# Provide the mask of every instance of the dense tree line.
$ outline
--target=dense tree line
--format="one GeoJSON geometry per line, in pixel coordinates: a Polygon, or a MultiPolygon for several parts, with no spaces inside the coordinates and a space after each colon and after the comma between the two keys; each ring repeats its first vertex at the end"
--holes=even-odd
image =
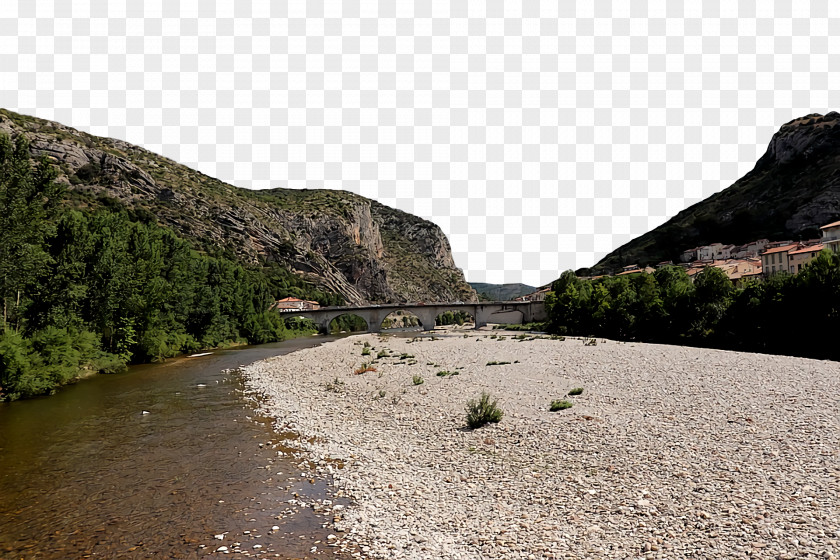
{"type": "Polygon", "coordinates": [[[550,330],[556,333],[603,337],[618,340],[670,343],[840,360],[840,347],[831,340],[840,329],[840,255],[825,250],[797,274],[778,273],[763,281],[749,281],[736,289],[720,268],[708,267],[697,274],[693,282],[682,268],[675,266],[661,267],[651,274],[644,273],[587,280],[577,278],[572,271],[565,272],[552,286],[553,291],[546,299],[550,330]]]}
{"type": "Polygon", "coordinates": [[[438,315],[436,318],[436,325],[441,326],[456,324],[456,325],[461,326],[466,323],[470,323],[475,322],[469,313],[459,310],[457,311],[447,311],[438,315]]]}
{"type": "Polygon", "coordinates": [[[362,318],[353,314],[344,314],[335,318],[330,322],[329,329],[331,334],[337,334],[343,332],[357,332],[366,331],[368,328],[367,322],[362,318]]]}
{"type": "Polygon", "coordinates": [[[26,141],[20,136],[14,142],[0,134],[0,294],[2,309],[0,324],[0,398],[13,399],[46,393],[86,371],[117,372],[128,363],[159,360],[173,355],[233,343],[263,343],[285,339],[301,330],[313,332],[314,323],[287,325],[280,313],[267,311],[273,299],[291,296],[318,301],[325,305],[341,304],[340,296],[321,293],[275,264],[246,268],[225,255],[200,254],[170,230],[157,225],[147,216],[141,217],[112,201],[96,210],[75,211],[62,204],[66,191],[55,182],[55,169],[44,159],[32,165],[26,141]]]}

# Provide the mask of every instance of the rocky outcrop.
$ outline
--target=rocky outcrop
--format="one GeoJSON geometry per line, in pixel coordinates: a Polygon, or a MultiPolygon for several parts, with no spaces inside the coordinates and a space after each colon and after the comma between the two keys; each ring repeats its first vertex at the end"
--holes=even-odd
{"type": "Polygon", "coordinates": [[[682,250],[715,242],[740,244],[759,239],[811,239],[819,237],[819,226],[840,219],[840,113],[831,112],[825,115],[813,114],[790,121],[781,127],[771,140],[765,153],[750,172],[726,189],[682,211],[666,223],[613,251],[592,268],[578,270],[579,274],[589,275],[614,272],[629,264],[649,265],[668,260],[678,261],[682,250]]]}
{"type": "Polygon", "coordinates": [[[453,261],[448,241],[439,228],[432,223],[354,194],[339,191],[278,189],[258,191],[236,188],[158,155],[122,141],[96,137],[53,122],[0,110],[0,133],[27,136],[33,156],[45,156],[59,168],[59,181],[68,184],[75,205],[117,204],[152,217],[190,241],[199,249],[223,249],[247,263],[278,262],[324,290],[342,294],[349,303],[416,301],[475,301],[476,296],[453,261]]]}

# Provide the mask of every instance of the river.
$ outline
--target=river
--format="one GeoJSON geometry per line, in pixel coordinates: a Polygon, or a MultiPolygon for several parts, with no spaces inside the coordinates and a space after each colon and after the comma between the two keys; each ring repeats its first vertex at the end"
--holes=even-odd
{"type": "Polygon", "coordinates": [[[329,499],[327,481],[303,478],[294,460],[277,452],[283,449],[268,419],[255,418],[252,405],[243,395],[242,379],[224,370],[333,339],[326,337],[312,337],[259,346],[219,351],[203,357],[173,359],[161,364],[136,366],[122,374],[96,376],[64,388],[51,397],[0,404],[0,558],[33,559],[106,558],[224,558],[224,547],[238,556],[273,558],[335,558],[326,544],[326,521],[309,509],[288,503],[295,493],[304,500],[329,499]]]}

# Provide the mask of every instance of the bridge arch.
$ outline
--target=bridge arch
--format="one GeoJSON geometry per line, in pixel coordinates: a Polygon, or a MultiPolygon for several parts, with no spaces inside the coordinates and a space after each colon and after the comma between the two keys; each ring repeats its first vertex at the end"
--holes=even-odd
{"type": "Polygon", "coordinates": [[[381,330],[418,327],[425,330],[429,330],[428,326],[424,324],[419,315],[416,314],[415,310],[396,309],[384,317],[380,325],[381,330]]]}
{"type": "Polygon", "coordinates": [[[451,326],[449,325],[461,326],[465,324],[475,324],[475,311],[472,309],[453,307],[452,309],[444,309],[444,306],[437,306],[435,321],[435,326],[451,326]]]}
{"type": "Polygon", "coordinates": [[[343,313],[338,314],[334,316],[326,322],[325,329],[327,333],[336,332],[365,332],[370,330],[370,323],[361,315],[348,310],[343,313]]]}

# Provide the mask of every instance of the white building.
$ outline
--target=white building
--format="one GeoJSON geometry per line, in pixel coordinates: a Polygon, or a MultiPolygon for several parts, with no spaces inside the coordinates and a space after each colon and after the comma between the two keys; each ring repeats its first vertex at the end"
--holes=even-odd
{"type": "Polygon", "coordinates": [[[700,247],[698,249],[698,260],[706,260],[710,261],[719,260],[725,260],[731,258],[731,253],[735,246],[730,244],[728,246],[721,243],[714,243],[709,245],[700,247]]]}
{"type": "Polygon", "coordinates": [[[825,225],[820,228],[822,232],[822,237],[820,241],[822,245],[836,253],[840,251],[840,221],[825,225]]]}

